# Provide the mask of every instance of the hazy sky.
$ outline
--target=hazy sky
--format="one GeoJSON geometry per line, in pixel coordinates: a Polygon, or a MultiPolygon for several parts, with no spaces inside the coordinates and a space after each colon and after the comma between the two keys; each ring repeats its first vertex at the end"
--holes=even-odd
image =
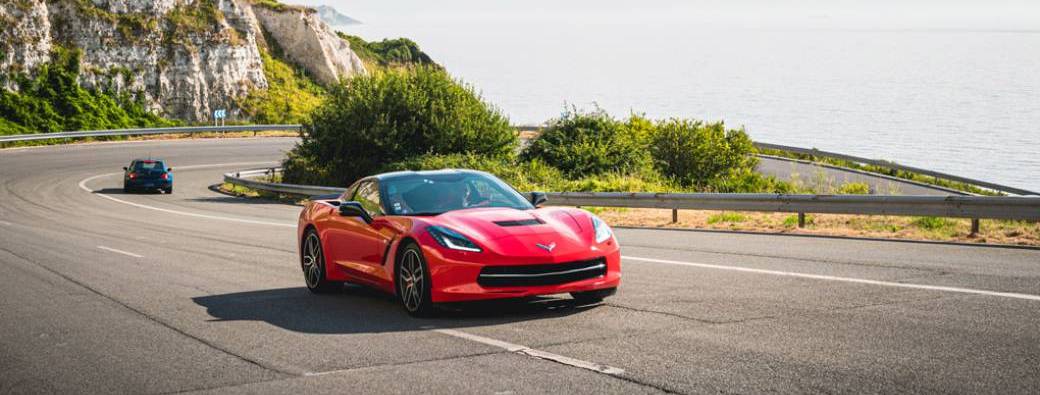
{"type": "Polygon", "coordinates": [[[759,0],[697,1],[663,0],[535,0],[513,1],[477,0],[346,0],[286,0],[293,3],[313,5],[325,4],[334,6],[345,14],[369,24],[412,22],[418,24],[441,24],[454,21],[476,24],[521,23],[535,26],[546,23],[606,24],[687,23],[710,26],[715,25],[748,28],[900,29],[1035,30],[1040,31],[1040,0],[940,0],[906,1],[887,0],[873,1],[836,0],[770,1],[759,0]]]}

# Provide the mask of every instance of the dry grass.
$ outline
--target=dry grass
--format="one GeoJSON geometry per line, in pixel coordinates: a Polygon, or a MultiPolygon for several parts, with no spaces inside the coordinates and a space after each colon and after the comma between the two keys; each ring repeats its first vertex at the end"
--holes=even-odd
{"type": "Polygon", "coordinates": [[[281,202],[282,203],[302,206],[306,200],[295,196],[285,195],[257,190],[250,188],[240,186],[225,182],[221,184],[218,188],[220,192],[237,197],[263,199],[281,202]]]}
{"type": "Polygon", "coordinates": [[[615,226],[709,229],[777,233],[920,240],[1013,245],[1040,246],[1040,223],[1023,221],[982,220],[979,235],[970,236],[971,221],[967,219],[957,219],[922,217],[869,216],[824,214],[816,215],[807,215],[805,228],[797,228],[797,214],[777,213],[701,211],[695,210],[680,210],[677,223],[671,223],[671,210],[661,209],[638,209],[590,208],[607,222],[615,226]]]}

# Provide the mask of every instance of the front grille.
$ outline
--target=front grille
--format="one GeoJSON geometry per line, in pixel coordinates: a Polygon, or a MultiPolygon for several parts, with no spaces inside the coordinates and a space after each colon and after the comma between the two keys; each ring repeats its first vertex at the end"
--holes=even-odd
{"type": "Polygon", "coordinates": [[[485,266],[478,277],[478,285],[489,287],[533,286],[548,285],[556,285],[605,276],[607,271],[605,257],[590,260],[555,264],[549,264],[514,266],[485,266]]]}

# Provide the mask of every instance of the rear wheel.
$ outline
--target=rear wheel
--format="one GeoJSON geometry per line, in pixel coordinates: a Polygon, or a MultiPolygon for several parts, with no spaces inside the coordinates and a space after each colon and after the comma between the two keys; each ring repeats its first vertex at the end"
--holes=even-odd
{"type": "Polygon", "coordinates": [[[312,229],[307,231],[301,251],[301,264],[308,289],[313,293],[329,293],[339,290],[342,286],[342,282],[332,281],[327,280],[325,268],[325,260],[319,236],[316,231],[312,229]]]}
{"type": "Polygon", "coordinates": [[[397,292],[402,305],[410,315],[421,317],[427,317],[433,314],[434,308],[431,296],[431,283],[428,268],[420,248],[412,242],[404,248],[398,259],[396,282],[397,292]]]}
{"type": "Polygon", "coordinates": [[[579,304],[590,304],[602,302],[602,300],[616,293],[616,288],[608,288],[608,289],[580,292],[574,292],[570,294],[579,304]]]}
{"type": "Polygon", "coordinates": [[[173,187],[171,186],[166,188],[165,187],[164,192],[167,194],[172,194],[173,190],[173,187]]]}

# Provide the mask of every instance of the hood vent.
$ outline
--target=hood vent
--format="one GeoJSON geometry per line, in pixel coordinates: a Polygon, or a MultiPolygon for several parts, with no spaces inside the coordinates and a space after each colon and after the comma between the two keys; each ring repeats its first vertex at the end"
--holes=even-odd
{"type": "Polygon", "coordinates": [[[500,221],[494,221],[494,223],[500,226],[505,227],[526,226],[530,226],[544,224],[544,221],[536,218],[529,219],[522,220],[500,221]]]}

